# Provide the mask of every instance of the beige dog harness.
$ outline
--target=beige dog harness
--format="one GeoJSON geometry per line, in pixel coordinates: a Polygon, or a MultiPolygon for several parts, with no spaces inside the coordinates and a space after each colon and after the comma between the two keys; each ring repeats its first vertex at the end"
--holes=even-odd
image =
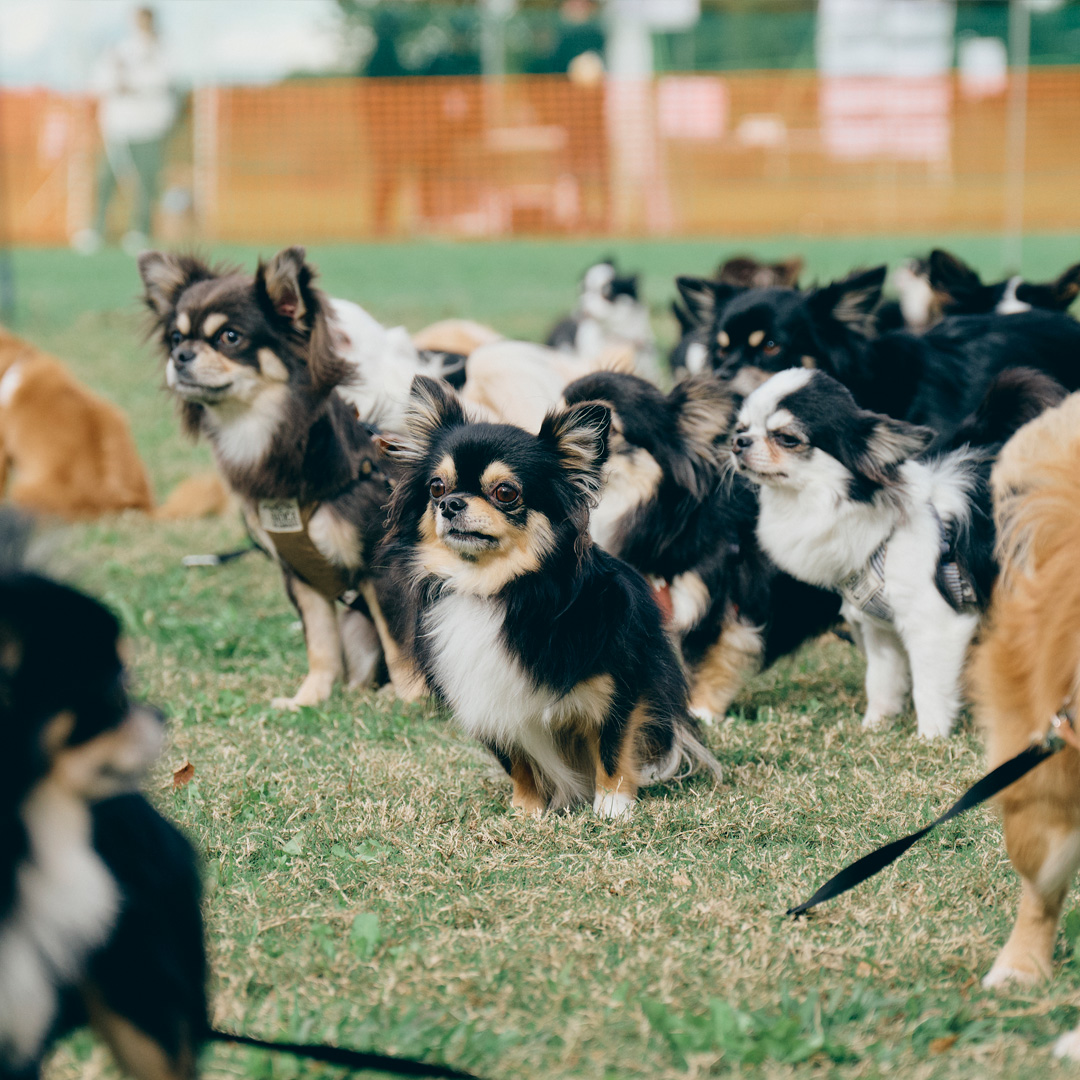
{"type": "Polygon", "coordinates": [[[271,539],[278,557],[305,582],[329,600],[346,599],[350,583],[343,568],[334,565],[316,546],[309,535],[310,520],[321,504],[314,502],[300,505],[296,499],[263,499],[257,503],[259,523],[271,539]]]}

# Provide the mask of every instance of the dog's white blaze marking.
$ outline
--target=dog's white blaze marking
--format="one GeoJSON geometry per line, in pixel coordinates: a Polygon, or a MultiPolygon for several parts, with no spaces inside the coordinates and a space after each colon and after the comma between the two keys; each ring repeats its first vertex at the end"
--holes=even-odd
{"type": "Polygon", "coordinates": [[[537,688],[502,639],[503,611],[498,601],[464,594],[451,594],[438,600],[425,616],[421,631],[431,643],[435,682],[452,707],[455,718],[468,735],[504,748],[519,747],[538,767],[555,792],[554,803],[572,802],[591,792],[593,778],[579,775],[560,757],[553,743],[551,728],[569,706],[577,704],[572,695],[562,699],[546,689],[537,688]]]}
{"type": "Polygon", "coordinates": [[[766,333],[762,330],[757,330],[749,333],[747,340],[749,346],[757,348],[763,341],[766,333]]]}
{"type": "Polygon", "coordinates": [[[37,1054],[55,1016],[57,1001],[54,973],[74,980],[90,951],[105,940],[118,912],[120,899],[114,879],[92,847],[90,817],[84,802],[47,781],[40,783],[24,804],[22,816],[30,837],[30,855],[17,872],[15,909],[0,926],[0,1050],[6,1049],[17,1066],[37,1054]]]}
{"type": "Polygon", "coordinates": [[[330,505],[324,503],[312,515],[309,522],[308,531],[312,543],[328,560],[336,565],[351,568],[359,567],[362,560],[356,527],[336,513],[330,505]]]}
{"type": "Polygon", "coordinates": [[[178,312],[175,322],[175,329],[185,336],[189,336],[191,329],[191,320],[189,312],[185,311],[178,312]]]}
{"type": "Polygon", "coordinates": [[[275,381],[287,382],[289,378],[289,371],[285,364],[271,349],[265,347],[258,350],[257,355],[263,375],[275,381]]]}
{"type": "Polygon", "coordinates": [[[219,330],[225,325],[228,320],[228,316],[223,313],[212,313],[204,321],[202,329],[203,336],[209,339],[219,330]]]}
{"type": "Polygon", "coordinates": [[[257,392],[250,404],[226,403],[204,406],[214,448],[223,461],[234,467],[254,466],[264,460],[270,449],[273,439],[283,420],[288,391],[284,385],[277,384],[257,392]]]}
{"type": "Polygon", "coordinates": [[[635,448],[630,454],[614,454],[604,465],[604,480],[599,503],[590,512],[589,530],[594,541],[607,550],[612,551],[618,536],[618,528],[625,515],[636,509],[654,497],[662,479],[662,469],[650,453],[642,448],[635,448]]]}
{"type": "Polygon", "coordinates": [[[1031,305],[1018,299],[1016,294],[1018,286],[1022,283],[1023,279],[1019,276],[1013,276],[1007,282],[1001,298],[995,307],[995,312],[1002,315],[1022,313],[1031,310],[1031,305]]]}
{"type": "Polygon", "coordinates": [[[803,368],[789,368],[775,374],[751,392],[745,401],[739,415],[739,421],[751,427],[756,423],[764,430],[768,418],[779,409],[781,401],[789,395],[807,386],[816,375],[814,370],[803,368]]]}
{"type": "Polygon", "coordinates": [[[23,369],[20,361],[16,361],[8,369],[0,379],[0,407],[6,407],[10,405],[22,382],[23,376],[23,369]]]}
{"type": "Polygon", "coordinates": [[[689,374],[698,374],[704,370],[708,359],[708,351],[705,345],[699,342],[691,342],[688,346],[685,355],[685,365],[689,374]]]}
{"type": "Polygon", "coordinates": [[[773,431],[780,429],[794,422],[794,416],[788,409],[780,409],[766,420],[766,430],[773,431]]]}
{"type": "Polygon", "coordinates": [[[696,625],[707,609],[710,599],[708,590],[703,580],[696,572],[688,571],[673,578],[670,583],[669,590],[672,608],[672,613],[670,625],[673,630],[680,632],[685,631],[696,625]]]}

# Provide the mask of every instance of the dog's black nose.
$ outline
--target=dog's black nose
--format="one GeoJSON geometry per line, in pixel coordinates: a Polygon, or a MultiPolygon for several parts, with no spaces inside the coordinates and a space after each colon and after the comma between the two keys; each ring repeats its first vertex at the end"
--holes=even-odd
{"type": "Polygon", "coordinates": [[[464,498],[454,495],[443,497],[438,504],[439,509],[444,516],[449,519],[466,509],[467,504],[464,498]]]}
{"type": "Polygon", "coordinates": [[[190,363],[194,361],[196,357],[196,352],[191,346],[183,346],[176,349],[172,354],[172,358],[175,364],[182,366],[190,363]]]}
{"type": "Polygon", "coordinates": [[[753,438],[747,434],[743,433],[735,436],[733,442],[734,451],[738,453],[752,446],[753,438]]]}

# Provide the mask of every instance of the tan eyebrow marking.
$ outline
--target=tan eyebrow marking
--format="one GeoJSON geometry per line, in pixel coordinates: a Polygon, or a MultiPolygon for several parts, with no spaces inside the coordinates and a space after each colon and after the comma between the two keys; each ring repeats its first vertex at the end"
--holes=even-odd
{"type": "Polygon", "coordinates": [[[432,475],[432,479],[437,476],[443,480],[447,493],[453,492],[456,488],[457,482],[457,477],[456,468],[453,459],[450,455],[446,455],[440,462],[432,475]]]}
{"type": "Polygon", "coordinates": [[[748,335],[748,344],[752,347],[756,347],[760,345],[764,339],[765,335],[765,331],[761,330],[757,330],[748,335]]]}
{"type": "Polygon", "coordinates": [[[204,336],[208,338],[212,337],[228,320],[227,315],[220,313],[213,313],[204,320],[202,331],[204,336]]]}
{"type": "Polygon", "coordinates": [[[816,368],[816,359],[808,355],[804,355],[801,359],[801,363],[804,368],[811,369],[816,368]]]}
{"type": "Polygon", "coordinates": [[[766,426],[767,431],[774,431],[794,422],[794,416],[787,408],[779,410],[767,419],[766,426]]]}
{"type": "Polygon", "coordinates": [[[729,347],[730,343],[730,337],[726,331],[721,330],[717,336],[717,343],[723,348],[729,347]]]}
{"type": "Polygon", "coordinates": [[[257,356],[260,364],[260,368],[264,375],[271,379],[281,382],[287,382],[289,377],[288,369],[284,363],[271,349],[265,347],[258,350],[257,356]]]}
{"type": "Polygon", "coordinates": [[[176,320],[175,327],[177,331],[186,336],[190,333],[191,326],[190,315],[185,311],[178,314],[176,320]]]}
{"type": "Polygon", "coordinates": [[[508,483],[520,489],[520,483],[511,469],[501,461],[496,461],[489,464],[485,469],[481,477],[481,486],[486,489],[494,487],[501,483],[508,483]]]}

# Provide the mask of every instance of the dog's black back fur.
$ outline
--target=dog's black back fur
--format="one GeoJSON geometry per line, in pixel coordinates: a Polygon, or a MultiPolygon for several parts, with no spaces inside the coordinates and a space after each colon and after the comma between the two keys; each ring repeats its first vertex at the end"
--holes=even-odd
{"type": "Polygon", "coordinates": [[[992,380],[1006,368],[1021,366],[1044,372],[1070,390],[1080,389],[1080,325],[1066,315],[1038,310],[1011,315],[978,315],[947,318],[922,335],[897,330],[876,336],[875,319],[886,269],[881,266],[805,294],[785,289],[752,289],[734,293],[714,283],[682,279],[683,296],[697,295],[700,309],[711,313],[710,365],[722,378],[734,378],[745,368],[755,368],[766,376],[789,367],[810,366],[820,368],[847,386],[862,407],[933,428],[938,433],[940,445],[947,445],[966,418],[976,411],[992,380]]]}

